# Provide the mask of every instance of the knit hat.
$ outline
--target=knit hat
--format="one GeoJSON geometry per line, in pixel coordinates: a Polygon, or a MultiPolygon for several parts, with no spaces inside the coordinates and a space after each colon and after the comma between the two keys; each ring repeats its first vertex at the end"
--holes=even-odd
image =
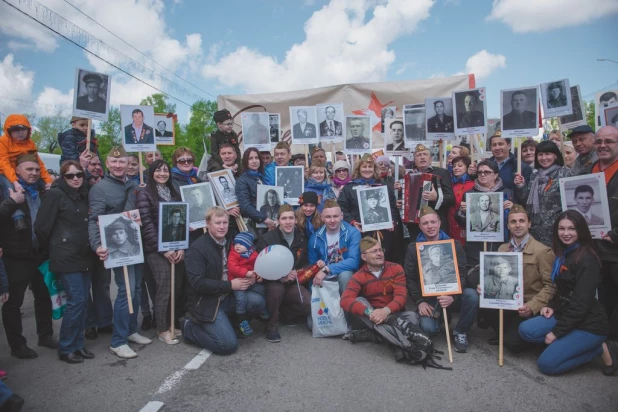
{"type": "Polygon", "coordinates": [[[216,124],[217,123],[222,123],[227,120],[231,120],[232,118],[231,114],[227,109],[223,109],[214,113],[213,118],[216,124]]]}
{"type": "Polygon", "coordinates": [[[294,211],[293,207],[288,204],[284,204],[282,205],[281,205],[278,211],[278,215],[281,216],[283,213],[288,212],[294,212],[294,211]]]}
{"type": "Polygon", "coordinates": [[[362,253],[378,244],[378,242],[375,238],[367,236],[361,239],[360,244],[360,249],[361,253],[362,253]]]}
{"type": "Polygon", "coordinates": [[[311,191],[306,191],[300,196],[299,201],[300,205],[306,204],[307,203],[312,204],[316,206],[318,206],[319,202],[318,197],[316,193],[311,191]]]}
{"type": "Polygon", "coordinates": [[[376,159],[377,164],[378,163],[383,162],[389,164],[390,160],[388,156],[384,155],[380,156],[376,159]]]}
{"type": "Polygon", "coordinates": [[[28,153],[20,155],[19,155],[16,160],[16,165],[18,165],[25,162],[31,162],[38,163],[37,155],[34,153],[28,153]]]}
{"type": "Polygon", "coordinates": [[[427,215],[432,214],[438,215],[438,213],[430,207],[429,206],[426,206],[422,207],[419,215],[419,219],[427,215]]]}
{"type": "Polygon", "coordinates": [[[350,166],[346,161],[342,160],[337,160],[334,165],[333,170],[334,171],[341,169],[347,169],[349,173],[350,169],[350,166]]]}
{"type": "Polygon", "coordinates": [[[516,204],[514,204],[511,208],[509,212],[508,217],[509,217],[513,214],[522,213],[526,214],[528,217],[528,213],[527,211],[523,206],[516,204]]]}
{"type": "Polygon", "coordinates": [[[234,244],[239,244],[246,247],[247,249],[251,249],[253,247],[254,237],[250,232],[242,232],[235,236],[234,240],[234,244]]]}

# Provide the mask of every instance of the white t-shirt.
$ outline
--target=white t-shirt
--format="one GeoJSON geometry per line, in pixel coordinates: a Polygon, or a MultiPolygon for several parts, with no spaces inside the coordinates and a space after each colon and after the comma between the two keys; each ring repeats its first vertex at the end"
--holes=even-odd
{"type": "Polygon", "coordinates": [[[339,243],[340,231],[332,235],[326,232],[327,244],[327,264],[334,263],[338,262],[341,258],[339,243]]]}

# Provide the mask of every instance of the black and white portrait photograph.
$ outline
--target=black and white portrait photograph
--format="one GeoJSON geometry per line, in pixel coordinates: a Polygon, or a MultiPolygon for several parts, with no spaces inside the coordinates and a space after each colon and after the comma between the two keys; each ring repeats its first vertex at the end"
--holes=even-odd
{"type": "MultiPolygon", "coordinates": [[[[109,257],[104,261],[104,265],[107,269],[143,263],[144,259],[142,247],[142,241],[139,224],[123,214],[99,215],[99,224],[102,246],[109,251],[109,257]]],[[[139,219],[139,212],[137,216],[139,219]]]]}
{"type": "Polygon", "coordinates": [[[343,103],[332,103],[328,104],[322,104],[316,105],[317,119],[319,126],[319,133],[320,141],[325,142],[333,142],[337,143],[342,142],[345,135],[345,121],[343,103]]]}
{"type": "Polygon", "coordinates": [[[402,118],[385,119],[385,128],[384,137],[385,147],[384,149],[386,154],[400,154],[407,153],[405,137],[404,136],[404,124],[402,118]]]}
{"type": "Polygon", "coordinates": [[[559,117],[559,121],[560,131],[564,132],[579,126],[587,124],[586,117],[585,105],[583,102],[581,94],[579,85],[569,87],[571,88],[572,114],[561,116],[559,117]]]}
{"type": "Polygon", "coordinates": [[[188,248],[189,244],[188,203],[174,202],[159,202],[158,252],[174,251],[188,248]]]}
{"type": "Polygon", "coordinates": [[[235,187],[235,180],[230,169],[224,169],[219,171],[208,173],[208,179],[212,185],[215,193],[215,196],[220,206],[221,206],[227,210],[239,206],[238,200],[236,196],[235,187]]]}
{"type": "Polygon", "coordinates": [[[241,119],[243,139],[244,148],[254,147],[261,151],[271,151],[270,128],[270,123],[269,114],[265,112],[243,112],[241,115],[241,119]]]}
{"type": "Polygon", "coordinates": [[[406,142],[406,147],[411,147],[414,143],[418,144],[426,140],[425,123],[425,104],[409,104],[403,106],[404,134],[406,142]]]}
{"type": "Polygon", "coordinates": [[[486,111],[487,109],[485,87],[473,89],[453,92],[453,99],[455,118],[455,134],[460,135],[483,134],[487,133],[486,111]]]}
{"type": "Polygon", "coordinates": [[[319,144],[319,137],[317,127],[317,114],[315,106],[289,106],[290,122],[292,126],[292,144],[319,144]]]}
{"type": "Polygon", "coordinates": [[[111,76],[82,69],[76,69],[76,75],[74,93],[73,116],[102,121],[108,120],[110,91],[111,89],[111,76]]]}
{"type": "Polygon", "coordinates": [[[461,293],[461,286],[460,277],[455,249],[454,241],[450,239],[438,241],[417,243],[416,246],[419,265],[419,271],[423,296],[437,296],[455,294],[461,293]]]}
{"type": "Polygon", "coordinates": [[[523,257],[522,253],[508,252],[480,252],[480,285],[481,289],[480,300],[480,307],[494,309],[516,310],[523,305],[523,257]]]}
{"type": "Polygon", "coordinates": [[[281,135],[281,117],[279,113],[269,113],[269,127],[271,147],[273,148],[280,141],[281,135]]]}
{"type": "Polygon", "coordinates": [[[127,152],[137,152],[156,151],[155,136],[154,129],[155,123],[154,106],[120,105],[122,139],[123,145],[127,152]]]}
{"type": "Polygon", "coordinates": [[[503,208],[503,192],[481,192],[479,193],[466,193],[466,225],[467,229],[466,236],[466,241],[479,242],[500,242],[504,241],[503,208]]]}
{"type": "MultiPolygon", "coordinates": [[[[257,185],[256,209],[266,214],[268,218],[278,222],[279,210],[280,206],[283,204],[284,194],[284,188],[280,186],[257,185]]],[[[267,225],[263,223],[258,223],[257,227],[266,229],[267,225]]]]}
{"type": "Polygon", "coordinates": [[[189,228],[194,230],[206,227],[205,215],[210,208],[216,205],[215,199],[212,187],[210,182],[206,182],[197,184],[181,186],[180,189],[182,201],[189,203],[189,228]]]}
{"type": "Polygon", "coordinates": [[[396,110],[397,112],[397,107],[395,106],[388,106],[390,107],[386,107],[382,108],[381,113],[381,133],[385,133],[385,123],[390,119],[394,119],[397,115],[396,110]]]}
{"type": "Polygon", "coordinates": [[[618,103],[618,89],[606,91],[595,93],[595,104],[597,120],[597,129],[602,126],[601,121],[601,115],[608,106],[618,103]]]}
{"type": "Polygon", "coordinates": [[[613,126],[618,127],[618,102],[605,107],[602,116],[602,126],[610,125],[613,126]]]}
{"type": "Polygon", "coordinates": [[[582,214],[588,225],[593,238],[602,239],[601,232],[608,233],[611,229],[611,224],[606,185],[604,173],[596,173],[586,175],[563,178],[559,181],[562,205],[562,211],[575,210],[582,214]]]}
{"type": "Polygon", "coordinates": [[[283,203],[287,203],[291,205],[299,205],[299,198],[304,190],[304,168],[301,166],[285,166],[279,167],[278,165],[275,169],[275,186],[282,187],[283,189],[283,203]]]}
{"type": "Polygon", "coordinates": [[[529,87],[514,89],[501,90],[501,115],[502,137],[509,138],[535,136],[539,135],[539,122],[538,87],[529,87]]]}
{"type": "Polygon", "coordinates": [[[372,135],[370,119],[368,116],[346,116],[346,137],[344,149],[347,153],[356,154],[371,153],[371,147],[372,135]]]}
{"type": "Polygon", "coordinates": [[[389,229],[393,229],[393,221],[389,201],[387,186],[357,188],[356,190],[360,211],[362,230],[364,232],[376,230],[389,229]]]}
{"type": "Polygon", "coordinates": [[[453,104],[451,96],[446,98],[429,98],[425,100],[426,135],[428,140],[450,140],[454,139],[455,126],[453,113],[453,104]]]}
{"type": "Polygon", "coordinates": [[[572,107],[572,103],[569,80],[567,79],[559,80],[541,84],[541,91],[543,108],[544,118],[556,117],[573,113],[572,107]]]}
{"type": "Polygon", "coordinates": [[[175,124],[174,117],[169,117],[165,114],[155,114],[155,145],[175,145],[175,124]]]}

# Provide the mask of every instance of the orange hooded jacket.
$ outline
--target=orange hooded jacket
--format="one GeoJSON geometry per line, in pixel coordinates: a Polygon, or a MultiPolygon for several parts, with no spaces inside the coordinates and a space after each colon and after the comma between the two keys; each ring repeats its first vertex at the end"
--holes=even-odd
{"type": "MultiPolygon", "coordinates": [[[[15,171],[17,158],[22,154],[35,153],[37,152],[36,144],[30,139],[32,131],[31,126],[28,120],[25,116],[16,114],[10,114],[6,119],[4,123],[4,133],[0,138],[0,173],[4,175],[12,184],[18,179],[15,171]],[[30,130],[27,138],[22,141],[18,141],[11,138],[8,129],[16,125],[20,125],[27,126],[30,130]]],[[[51,183],[53,181],[40,157],[36,154],[41,171],[41,177],[45,183],[51,183]]]]}

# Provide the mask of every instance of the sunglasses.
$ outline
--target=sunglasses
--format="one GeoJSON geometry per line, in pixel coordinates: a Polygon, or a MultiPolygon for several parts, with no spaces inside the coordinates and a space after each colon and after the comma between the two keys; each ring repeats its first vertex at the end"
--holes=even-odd
{"type": "Polygon", "coordinates": [[[337,169],[335,172],[335,173],[339,173],[348,172],[348,169],[342,168],[341,169],[337,169]]]}
{"type": "Polygon", "coordinates": [[[482,176],[484,176],[494,174],[494,172],[492,171],[479,171],[478,170],[477,175],[482,176]]]}
{"type": "Polygon", "coordinates": [[[85,173],[83,172],[80,172],[76,173],[65,173],[63,177],[68,180],[72,180],[75,178],[81,179],[85,177],[85,173]]]}
{"type": "Polygon", "coordinates": [[[193,164],[194,160],[191,158],[182,158],[177,160],[177,163],[182,164],[193,164]]]}
{"type": "Polygon", "coordinates": [[[26,126],[22,125],[16,125],[9,128],[8,129],[9,132],[13,132],[26,131],[30,129],[26,126]]]}

